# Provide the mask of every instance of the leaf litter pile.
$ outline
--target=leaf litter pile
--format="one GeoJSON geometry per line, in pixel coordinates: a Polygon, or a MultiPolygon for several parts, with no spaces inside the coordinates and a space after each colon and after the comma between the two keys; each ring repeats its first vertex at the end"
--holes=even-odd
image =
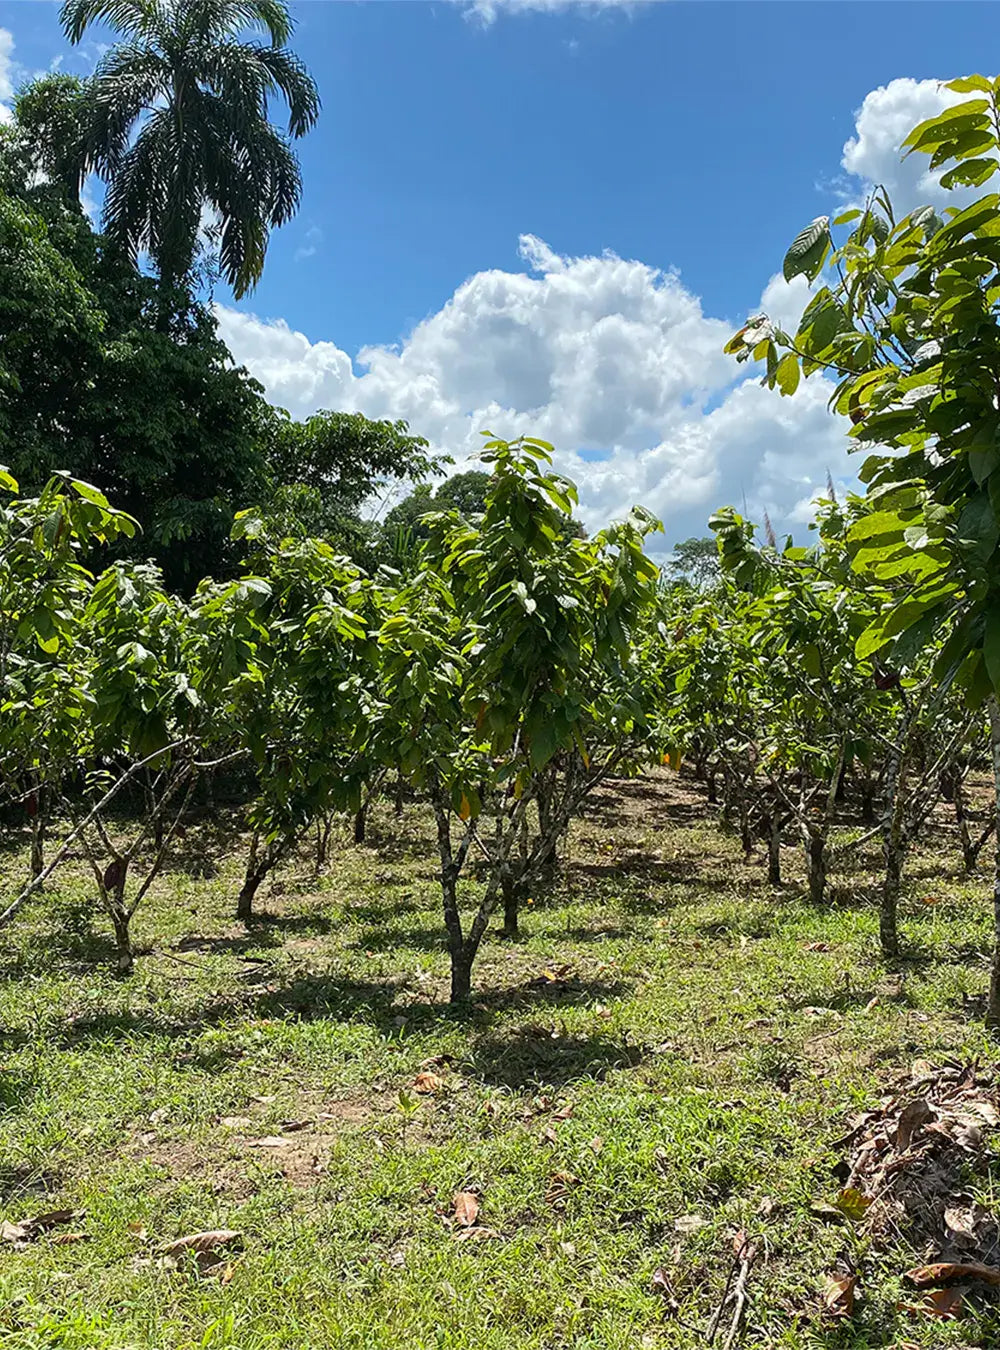
{"type": "MultiPolygon", "coordinates": [[[[921,1293],[901,1306],[907,1311],[945,1318],[958,1317],[969,1291],[1000,1287],[1000,1229],[994,1216],[968,1190],[975,1175],[987,1173],[991,1134],[1000,1124],[1000,1089],[995,1078],[979,1076],[975,1065],[948,1065],[935,1069],[927,1061],[917,1061],[892,1094],[856,1118],[848,1135],[839,1142],[847,1153],[838,1170],[845,1183],[834,1209],[857,1229],[872,1252],[888,1251],[899,1241],[919,1252],[924,1263],[906,1272],[906,1281],[921,1293]]],[[[828,1277],[826,1307],[833,1316],[848,1317],[852,1312],[858,1275],[853,1259],[845,1257],[843,1269],[828,1277]]]]}

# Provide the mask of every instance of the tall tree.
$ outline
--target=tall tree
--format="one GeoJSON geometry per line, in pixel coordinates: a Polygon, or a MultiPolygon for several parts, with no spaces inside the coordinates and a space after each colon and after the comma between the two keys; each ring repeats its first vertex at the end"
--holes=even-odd
{"type": "Polygon", "coordinates": [[[220,270],[238,298],[254,287],[261,274],[270,230],[292,218],[302,193],[299,166],[289,143],[314,126],[320,105],[317,87],[299,59],[286,48],[293,24],[282,0],[64,0],[60,16],[68,40],[78,44],[92,24],[103,22],[117,30],[123,40],[103,55],[88,86],[90,101],[84,166],[95,168],[108,183],[103,216],[106,231],[134,262],[143,251],[150,255],[166,288],[184,283],[194,264],[204,212],[217,216],[220,270]],[[289,110],[287,136],[267,120],[271,98],[284,98],[289,110]],[[248,27],[264,35],[266,42],[245,37],[248,27]]]}

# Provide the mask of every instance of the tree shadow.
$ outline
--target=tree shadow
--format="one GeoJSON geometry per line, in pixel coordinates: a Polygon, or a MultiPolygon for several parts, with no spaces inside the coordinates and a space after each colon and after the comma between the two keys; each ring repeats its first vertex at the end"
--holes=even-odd
{"type": "Polygon", "coordinates": [[[602,1079],[612,1072],[637,1066],[645,1057],[645,1051],[639,1046],[601,1036],[566,1036],[535,1025],[527,1025],[503,1036],[485,1037],[477,1042],[462,1067],[486,1083],[518,1090],[529,1088],[560,1088],[584,1078],[602,1079]]]}
{"type": "Polygon", "coordinates": [[[386,928],[365,930],[350,947],[358,950],[378,952],[388,952],[404,948],[409,948],[421,951],[447,951],[447,936],[441,924],[433,926],[402,929],[386,928]]]}

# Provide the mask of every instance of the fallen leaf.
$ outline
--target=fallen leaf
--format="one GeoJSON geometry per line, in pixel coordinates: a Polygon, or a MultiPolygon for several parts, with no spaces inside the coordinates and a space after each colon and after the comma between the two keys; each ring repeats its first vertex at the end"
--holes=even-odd
{"type": "Polygon", "coordinates": [[[12,1223],[7,1220],[0,1222],[0,1242],[19,1243],[30,1241],[52,1228],[78,1217],[78,1212],[69,1208],[45,1213],[12,1223]]]}
{"type": "Polygon", "coordinates": [[[867,1013],[872,1011],[879,1005],[880,1001],[879,996],[875,994],[868,1002],[865,1006],[864,1011],[867,1013]]]}
{"type": "Polygon", "coordinates": [[[924,905],[933,906],[941,903],[941,897],[937,896],[925,896],[921,898],[924,905]]]}
{"type": "Polygon", "coordinates": [[[459,1225],[470,1228],[476,1223],[480,1207],[479,1200],[475,1193],[468,1191],[458,1191],[453,1198],[454,1220],[459,1225]]]}
{"type": "Polygon", "coordinates": [[[974,1220],[971,1210],[954,1207],[944,1209],[944,1222],[950,1233],[966,1241],[975,1241],[974,1220]]]}
{"type": "Polygon", "coordinates": [[[898,1306],[900,1310],[920,1315],[952,1320],[960,1316],[964,1295],[963,1287],[956,1288],[940,1289],[926,1295],[919,1303],[901,1302],[898,1306]]]}
{"type": "Polygon", "coordinates": [[[158,1250],[163,1256],[170,1256],[184,1252],[202,1253],[210,1252],[219,1247],[231,1245],[239,1241],[242,1233],[235,1230],[208,1230],[186,1235],[161,1246],[158,1250]]]}
{"type": "Polygon", "coordinates": [[[602,1136],[596,1136],[589,1141],[589,1146],[595,1154],[599,1154],[604,1146],[604,1140],[602,1136]]]}
{"type": "Polygon", "coordinates": [[[248,1147],[255,1148],[282,1148],[290,1145],[292,1141],[281,1136],[267,1136],[259,1139],[248,1141],[248,1147]]]}
{"type": "Polygon", "coordinates": [[[248,1127],[252,1124],[251,1118],[244,1116],[227,1116],[221,1118],[220,1125],[225,1128],[232,1129],[240,1129],[248,1127]]]}
{"type": "Polygon", "coordinates": [[[227,1285],[232,1281],[235,1271],[234,1265],[227,1263],[219,1276],[221,1285],[227,1285]]]}
{"type": "Polygon", "coordinates": [[[557,1120],[565,1120],[571,1118],[574,1113],[574,1104],[568,1103],[553,1112],[553,1118],[557,1120]]]}
{"type": "Polygon", "coordinates": [[[680,1306],[670,1282],[668,1272],[661,1266],[654,1273],[651,1280],[652,1289],[662,1296],[668,1308],[673,1312],[678,1311],[680,1306]]]}
{"type": "Polygon", "coordinates": [[[169,1108],[165,1107],[160,1107],[151,1112],[147,1118],[150,1124],[158,1124],[168,1120],[170,1113],[169,1108]]]}
{"type": "Polygon", "coordinates": [[[935,1110],[925,1098],[917,1098],[907,1104],[900,1113],[894,1141],[897,1150],[904,1152],[908,1150],[914,1136],[926,1125],[935,1118],[935,1110]]]}
{"type": "Polygon", "coordinates": [[[276,1100],[276,1096],[272,1095],[259,1095],[250,1097],[250,1101],[256,1104],[266,1105],[272,1103],[276,1100]]]}
{"type": "Polygon", "coordinates": [[[548,1125],[542,1132],[541,1137],[542,1141],[554,1146],[558,1143],[558,1137],[554,1128],[548,1125]]]}
{"type": "Polygon", "coordinates": [[[58,1234],[51,1239],[53,1245],[69,1245],[90,1240],[90,1235],[83,1232],[70,1232],[72,1233],[58,1234]]]}
{"type": "Polygon", "coordinates": [[[823,941],[812,941],[804,944],[804,950],[818,952],[826,952],[830,950],[830,943],[823,941]]]}
{"type": "Polygon", "coordinates": [[[768,1218],[774,1215],[779,1208],[779,1203],[773,1197],[765,1196],[760,1202],[756,1212],[758,1216],[768,1218]]]}
{"type": "Polygon", "coordinates": [[[675,1231],[682,1234],[691,1234],[700,1230],[708,1225],[709,1221],[701,1216],[692,1214],[678,1217],[674,1221],[673,1226],[675,1231]]]}
{"type": "Polygon", "coordinates": [[[296,1132],[308,1128],[313,1122],[309,1119],[293,1119],[291,1120],[284,1120],[280,1122],[282,1129],[287,1132],[296,1132]]]}
{"type": "Polygon", "coordinates": [[[475,1226],[464,1228],[458,1228],[452,1236],[459,1241],[485,1241],[499,1238],[499,1234],[487,1227],[481,1226],[475,1226]]]}
{"type": "Polygon", "coordinates": [[[872,1199],[854,1187],[848,1187],[840,1191],[834,1204],[836,1209],[852,1222],[857,1223],[862,1220],[872,1203],[872,1199]]]}
{"type": "Polygon", "coordinates": [[[143,1241],[148,1238],[148,1230],[142,1222],[137,1221],[131,1223],[126,1227],[129,1234],[137,1238],[138,1240],[143,1241]]]}
{"type": "Polygon", "coordinates": [[[423,1071],[417,1074],[413,1085],[416,1092],[423,1094],[433,1094],[442,1091],[445,1085],[443,1080],[435,1073],[428,1071],[423,1071]]]}
{"type": "Polygon", "coordinates": [[[822,1293],[825,1309],[832,1316],[838,1318],[848,1318],[853,1316],[855,1292],[857,1283],[857,1275],[838,1275],[827,1275],[823,1280],[822,1293]]]}
{"type": "Polygon", "coordinates": [[[906,1273],[905,1278],[918,1288],[946,1283],[955,1279],[977,1279],[992,1285],[1000,1285],[1000,1268],[973,1262],[939,1262],[913,1268],[906,1273]]]}

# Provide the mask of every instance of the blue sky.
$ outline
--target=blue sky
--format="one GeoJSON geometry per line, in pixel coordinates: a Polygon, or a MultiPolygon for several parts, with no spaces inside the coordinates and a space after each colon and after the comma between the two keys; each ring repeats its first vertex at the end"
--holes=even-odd
{"type": "MultiPolygon", "coordinates": [[[[219,295],[223,330],[237,352],[297,414],[338,401],[378,415],[399,415],[456,455],[475,442],[472,423],[493,413],[494,430],[539,428],[556,436],[594,524],[636,496],[676,520],[669,535],[692,531],[714,505],[746,496],[752,507],[801,524],[810,491],[826,474],[851,478],[836,429],[819,420],[822,387],[793,413],[744,390],[715,356],[726,325],[756,308],[790,238],[804,222],[862,189],[866,175],[897,176],[893,136],[935,107],[935,81],[981,68],[995,45],[996,9],[981,3],[722,3],[576,4],[550,0],[493,0],[492,19],[451,0],[371,0],[355,3],[310,0],[292,6],[298,25],[294,45],[317,77],[324,103],[321,123],[301,146],[305,191],[298,219],[273,237],[263,282],[235,313],[230,296],[219,295]],[[731,444],[746,422],[745,454],[731,444]],[[844,146],[853,135],[857,147],[845,166],[844,146]],[[379,347],[374,364],[358,354],[379,347]]],[[[89,70],[98,48],[68,49],[60,36],[56,3],[0,0],[0,27],[11,35],[9,83],[61,60],[63,70],[89,70]]],[[[896,185],[903,196],[917,190],[916,173],[903,170],[896,185]]]]}

